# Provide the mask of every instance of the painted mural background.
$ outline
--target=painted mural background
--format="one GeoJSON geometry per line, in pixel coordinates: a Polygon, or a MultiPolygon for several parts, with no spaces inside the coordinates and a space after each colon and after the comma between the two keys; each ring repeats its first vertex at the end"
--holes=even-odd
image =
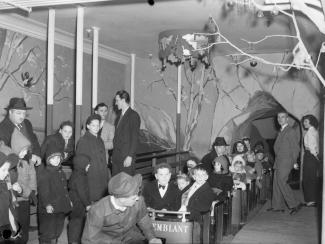
{"type": "MultiPolygon", "coordinates": [[[[252,130],[247,126],[244,130],[244,124],[250,124],[257,119],[272,118],[280,108],[286,109],[297,121],[304,115],[309,113],[319,117],[319,108],[320,84],[317,77],[312,73],[306,70],[291,69],[288,73],[271,65],[259,63],[254,67],[248,62],[241,63],[235,55],[228,55],[220,48],[212,50],[211,65],[208,69],[202,70],[200,64],[193,72],[185,65],[182,74],[182,144],[184,150],[189,150],[199,157],[203,156],[210,148],[216,136],[224,136],[229,144],[235,139],[240,138],[252,130]],[[187,121],[196,122],[194,128],[191,132],[188,127],[194,124],[187,121]],[[193,100],[191,94],[195,96],[196,101],[193,100]],[[197,87],[193,91],[193,83],[197,87]]],[[[176,101],[175,96],[177,89],[177,71],[175,66],[167,65],[165,72],[160,71],[161,64],[159,60],[151,58],[146,60],[137,59],[137,70],[142,72],[136,72],[136,109],[142,114],[143,126],[153,134],[168,141],[170,147],[175,147],[175,141],[176,101]]],[[[312,24],[302,16],[298,17],[305,43],[314,60],[321,44],[325,39],[312,24]]],[[[262,21],[247,15],[239,20],[247,24],[246,32],[254,32],[254,27],[264,25],[266,28],[274,24],[285,26],[290,34],[292,30],[291,23],[281,18],[271,17],[262,21]]],[[[288,50],[279,51],[257,55],[263,58],[277,63],[290,62],[294,58],[288,50]]],[[[224,14],[219,17],[217,21],[226,21],[230,29],[238,23],[238,19],[224,14]]],[[[261,123],[256,123],[257,129],[263,130],[261,123]]],[[[274,132],[268,134],[274,136],[274,132]]]]}
{"type": "MultiPolygon", "coordinates": [[[[1,111],[0,121],[5,116],[6,112],[4,109],[8,104],[11,97],[23,97],[28,105],[34,108],[28,111],[28,117],[31,121],[41,143],[43,141],[45,130],[46,117],[45,113],[46,109],[46,42],[27,36],[23,34],[4,29],[0,29],[0,106],[1,111]]],[[[65,120],[74,120],[73,114],[75,90],[75,50],[57,45],[55,45],[54,76],[54,81],[53,130],[57,129],[60,123],[65,120]]],[[[101,58],[99,58],[99,73],[98,71],[99,86],[98,101],[107,103],[112,109],[112,102],[116,91],[125,87],[125,65],[101,58]]],[[[84,53],[83,78],[83,98],[82,119],[84,122],[91,111],[91,67],[92,59],[90,55],[84,53]]],[[[110,119],[113,120],[114,116],[110,114],[110,119]]]]}

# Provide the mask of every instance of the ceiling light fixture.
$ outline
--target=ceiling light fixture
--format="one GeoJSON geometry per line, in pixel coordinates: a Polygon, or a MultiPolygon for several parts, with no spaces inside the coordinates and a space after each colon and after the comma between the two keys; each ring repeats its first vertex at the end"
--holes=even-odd
{"type": "Polygon", "coordinates": [[[153,6],[155,4],[154,0],[149,0],[147,1],[150,6],[153,6]]]}

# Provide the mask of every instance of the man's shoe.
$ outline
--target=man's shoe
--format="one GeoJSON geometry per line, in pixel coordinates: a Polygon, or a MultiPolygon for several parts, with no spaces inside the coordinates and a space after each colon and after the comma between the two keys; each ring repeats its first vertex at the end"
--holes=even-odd
{"type": "Polygon", "coordinates": [[[291,209],[290,210],[289,214],[292,215],[294,215],[298,213],[301,208],[302,208],[303,204],[299,203],[297,206],[291,209]]]}
{"type": "Polygon", "coordinates": [[[267,209],[266,210],[266,211],[275,212],[282,212],[282,213],[286,210],[282,209],[279,209],[269,208],[267,209]]]}

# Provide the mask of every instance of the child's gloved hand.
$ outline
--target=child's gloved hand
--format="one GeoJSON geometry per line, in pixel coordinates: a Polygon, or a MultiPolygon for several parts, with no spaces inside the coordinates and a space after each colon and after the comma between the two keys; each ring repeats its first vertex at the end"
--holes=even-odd
{"type": "Polygon", "coordinates": [[[54,212],[54,209],[52,205],[47,205],[46,208],[46,212],[50,214],[54,212]]]}
{"type": "Polygon", "coordinates": [[[22,189],[18,182],[17,182],[13,184],[12,187],[13,190],[20,194],[22,193],[22,189]]]}
{"type": "Polygon", "coordinates": [[[182,205],[180,209],[178,211],[182,212],[186,212],[187,208],[185,205],[182,205]]]}

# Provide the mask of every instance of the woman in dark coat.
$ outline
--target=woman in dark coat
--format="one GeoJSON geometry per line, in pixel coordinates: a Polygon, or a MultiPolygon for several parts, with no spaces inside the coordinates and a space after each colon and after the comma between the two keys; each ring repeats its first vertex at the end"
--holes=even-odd
{"type": "Polygon", "coordinates": [[[90,166],[87,175],[89,189],[89,193],[90,201],[93,202],[97,201],[108,194],[108,184],[109,178],[106,158],[105,147],[103,142],[101,138],[98,134],[100,127],[101,116],[94,114],[87,118],[86,125],[86,131],[84,135],[80,138],[77,144],[76,152],[76,156],[82,154],[88,156],[90,159],[90,166]]]}
{"type": "Polygon", "coordinates": [[[72,159],[74,152],[74,141],[72,136],[73,132],[73,126],[72,122],[68,121],[65,121],[61,123],[59,128],[56,133],[51,135],[47,136],[43,143],[41,147],[41,156],[44,160],[45,162],[45,153],[50,144],[54,144],[56,148],[57,148],[63,153],[64,159],[63,157],[63,162],[68,162],[72,159]]]}
{"type": "Polygon", "coordinates": [[[68,242],[72,244],[81,242],[81,238],[86,218],[86,212],[90,207],[89,189],[88,184],[87,173],[90,167],[90,159],[87,155],[79,154],[74,157],[73,162],[73,172],[69,181],[69,195],[71,200],[73,204],[72,212],[70,213],[70,217],[68,227],[68,242]]]}

